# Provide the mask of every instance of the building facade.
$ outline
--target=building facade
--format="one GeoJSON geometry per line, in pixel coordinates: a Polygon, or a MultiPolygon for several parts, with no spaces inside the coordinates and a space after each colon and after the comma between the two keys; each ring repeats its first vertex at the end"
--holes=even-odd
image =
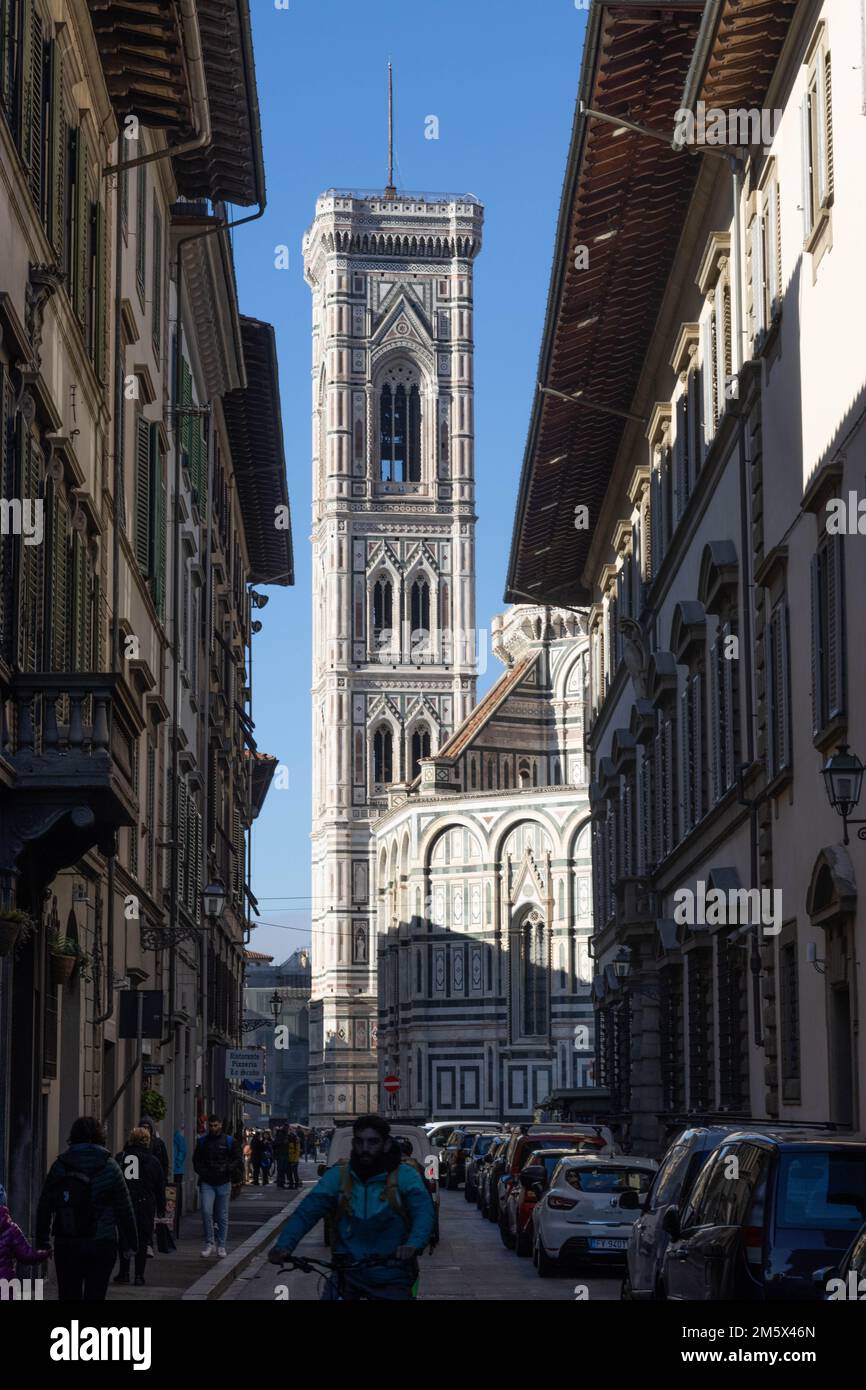
{"type": "Polygon", "coordinates": [[[43,1175],[79,1113],[101,1116],[115,1150],[141,1112],[142,1073],[124,1016],[128,994],[144,987],[161,998],[161,1017],[142,1047],[150,1086],[163,1095],[165,1130],[182,1129],[191,1143],[202,1108],[232,1109],[217,1050],[239,1039],[244,933],[248,923],[247,832],[267,788],[245,754],[255,752],[249,709],[250,582],[291,582],[291,536],[272,522],[278,506],[288,514],[272,329],[239,314],[224,203],[261,207],[264,189],[247,6],[213,0],[164,12],[161,30],[142,6],[124,13],[78,1],[4,0],[0,8],[0,426],[3,524],[0,545],[0,948],[0,1173],[22,1225],[29,1226],[43,1175]],[[205,928],[202,889],[219,876],[227,889],[222,920],[205,928]],[[250,445],[263,417],[274,442],[268,483],[261,482],[261,449],[250,445]],[[114,62],[121,22],[124,69],[114,62]],[[228,72],[244,74],[226,97],[228,72]]]}
{"type": "Polygon", "coordinates": [[[651,1152],[683,1120],[710,1115],[817,1121],[858,1129],[866,1116],[863,969],[866,911],[859,898],[863,842],[848,843],[822,783],[821,766],[841,742],[862,756],[866,743],[866,667],[855,596],[866,575],[866,555],[856,522],[866,468],[863,358],[855,337],[866,293],[859,263],[866,227],[861,174],[866,114],[863,62],[864,5],[843,0],[679,6],[676,18],[658,11],[636,30],[628,5],[605,0],[592,10],[581,82],[581,100],[614,120],[578,115],[569,161],[540,378],[549,390],[538,397],[524,472],[508,583],[548,597],[590,602],[590,707],[599,1079],[610,1086],[622,1131],[651,1152]],[[553,538],[542,516],[545,488],[564,482],[561,505],[575,509],[575,529],[553,538]],[[657,78],[638,109],[630,100],[626,69],[652,57],[657,78]],[[560,473],[543,478],[540,460],[561,440],[567,457],[560,473]],[[624,112],[645,131],[671,131],[670,145],[615,125],[624,112]],[[698,133],[709,112],[726,158],[698,133]],[[760,59],[733,66],[723,56],[746,48],[760,59]],[[649,211],[644,190],[652,185],[660,201],[649,211]],[[552,548],[540,563],[531,557],[547,539],[552,548]],[[578,269],[574,245],[589,253],[578,269]]]}
{"type": "MultiPolygon", "coordinates": [[[[309,1117],[309,1017],[311,970],[311,958],[308,949],[301,948],[276,967],[267,960],[248,965],[245,982],[244,999],[245,1027],[251,1035],[247,1041],[265,1045],[265,1077],[264,1104],[259,1118],[250,1117],[257,1126],[279,1119],[306,1124],[309,1117]],[[275,1022],[273,1010],[273,999],[275,992],[281,1000],[281,1010],[275,1022]],[[260,1020],[261,1027],[251,1027],[260,1020]]],[[[257,953],[247,952],[248,959],[257,953]]]]}
{"type": "Polygon", "coordinates": [[[311,1121],[316,1125],[378,1108],[375,927],[370,907],[372,825],[387,805],[387,786],[414,778],[422,758],[436,752],[470,711],[475,701],[473,333],[473,261],[481,246],[482,208],[474,198],[395,194],[391,188],[383,194],[329,191],[317,201],[316,216],[304,242],[305,273],[313,295],[313,709],[311,1121]]]}
{"type": "Polygon", "coordinates": [[[589,802],[583,739],[587,665],[586,621],[578,614],[522,605],[493,622],[494,651],[508,668],[448,741],[421,765],[421,773],[408,788],[394,788],[391,809],[377,820],[375,831],[379,980],[379,1071],[400,1078],[393,1109],[419,1120],[452,1117],[527,1120],[555,1091],[592,1085],[595,1070],[589,941],[592,930],[589,802]]]}

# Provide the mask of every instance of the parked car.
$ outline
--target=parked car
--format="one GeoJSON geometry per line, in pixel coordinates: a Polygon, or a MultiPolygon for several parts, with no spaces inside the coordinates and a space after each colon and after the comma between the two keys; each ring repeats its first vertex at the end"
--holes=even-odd
{"type": "Polygon", "coordinates": [[[562,1146],[548,1149],[534,1149],[527,1155],[525,1164],[506,1193],[503,1213],[504,1219],[500,1226],[500,1233],[504,1244],[521,1256],[529,1256],[532,1251],[532,1214],[535,1205],[547,1187],[553,1174],[562,1158],[575,1155],[575,1146],[562,1146]]]}
{"type": "Polygon", "coordinates": [[[546,1124],[522,1126],[512,1131],[496,1185],[491,1191],[491,1207],[495,1208],[493,1219],[498,1221],[501,1236],[506,1243],[505,1206],[509,1190],[515,1182],[532,1150],[560,1148],[586,1149],[591,1152],[612,1154],[616,1149],[610,1129],[599,1125],[557,1124],[550,1122],[546,1124]]]}
{"type": "Polygon", "coordinates": [[[464,1194],[466,1202],[476,1202],[478,1193],[478,1182],[480,1166],[484,1158],[497,1138],[497,1134],[491,1132],[474,1135],[472,1146],[466,1158],[464,1184],[464,1194]]]}
{"type": "MultiPolygon", "coordinates": [[[[477,1133],[501,1130],[502,1126],[498,1122],[482,1121],[455,1121],[431,1122],[424,1126],[430,1146],[428,1152],[439,1153],[441,1161],[441,1151],[446,1147],[453,1132],[458,1128],[473,1134],[477,1133]]],[[[444,1171],[440,1160],[440,1181],[444,1179],[444,1171]]]]}
{"type": "Polygon", "coordinates": [[[663,1157],[643,1207],[631,1228],[627,1257],[627,1268],[624,1276],[621,1295],[623,1299],[650,1300],[660,1295],[662,1261],[670,1239],[663,1228],[664,1215],[672,1205],[684,1210],[698,1175],[709,1157],[723,1140],[740,1127],[733,1125],[696,1126],[683,1130],[672,1142],[663,1157]]]}
{"type": "Polygon", "coordinates": [[[466,1162],[479,1132],[461,1127],[453,1130],[445,1146],[439,1150],[439,1160],[440,1182],[449,1190],[456,1190],[465,1179],[466,1162]]]}
{"type": "Polygon", "coordinates": [[[715,1301],[810,1300],[822,1298],[823,1286],[816,1276],[837,1258],[841,1260],[866,1217],[866,1143],[838,1136],[770,1133],[743,1130],[728,1137],[709,1158],[684,1209],[670,1207],[662,1223],[671,1240],[664,1256],[661,1279],[664,1295],[671,1300],[715,1301]]]}
{"type": "Polygon", "coordinates": [[[864,1223],[841,1262],[838,1266],[820,1270],[815,1277],[817,1282],[823,1291],[823,1297],[828,1301],[863,1301],[866,1297],[866,1225],[864,1223]]]}
{"type": "MultiPolygon", "coordinates": [[[[637,1217],[658,1166],[653,1159],[621,1155],[592,1157],[578,1156],[561,1158],[547,1188],[535,1203],[532,1213],[532,1247],[533,1261],[540,1277],[548,1277],[556,1273],[564,1260],[610,1262],[621,1262],[625,1258],[631,1225],[637,1217]]],[[[528,1168],[523,1175],[524,1182],[531,1182],[535,1174],[528,1168]]]]}
{"type": "Polygon", "coordinates": [[[497,1184],[502,1173],[510,1137],[510,1133],[504,1133],[498,1136],[480,1163],[478,1183],[478,1205],[482,1215],[487,1219],[496,1221],[495,1197],[497,1184]]]}

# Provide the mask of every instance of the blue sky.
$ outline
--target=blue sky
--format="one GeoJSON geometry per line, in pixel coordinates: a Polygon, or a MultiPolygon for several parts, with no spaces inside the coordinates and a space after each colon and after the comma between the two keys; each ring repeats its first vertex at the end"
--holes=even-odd
{"type": "MultiPolygon", "coordinates": [[[[295,548],[296,586],[271,590],[253,652],[253,710],[259,747],[277,756],[289,771],[288,790],[272,789],[253,833],[253,884],[263,920],[250,944],[281,959],[309,939],[311,602],[310,595],[310,295],[303,279],[301,244],[319,193],[328,187],[383,188],[387,174],[386,77],[389,56],[395,71],[397,187],[409,190],[474,193],[485,205],[484,247],[475,265],[477,548],[477,623],[486,630],[502,602],[516,493],[534,387],[559,201],[575,103],[586,15],[572,0],[366,0],[290,0],[288,9],[277,9],[271,0],[251,0],[268,192],[266,217],[236,232],[235,251],[241,311],[274,323],[280,360],[281,397],[295,548]],[[275,246],[289,246],[289,269],[275,269],[275,246]],[[425,120],[438,116],[439,140],[425,139],[425,120]]],[[[478,687],[482,694],[501,669],[491,655],[478,687]]]]}

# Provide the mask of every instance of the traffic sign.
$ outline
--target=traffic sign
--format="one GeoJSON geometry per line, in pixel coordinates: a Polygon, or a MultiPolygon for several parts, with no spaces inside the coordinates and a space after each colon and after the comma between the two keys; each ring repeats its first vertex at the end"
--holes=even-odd
{"type": "Polygon", "coordinates": [[[385,1090],[389,1095],[397,1092],[400,1088],[400,1078],[396,1075],[390,1074],[384,1077],[383,1084],[385,1090]]]}

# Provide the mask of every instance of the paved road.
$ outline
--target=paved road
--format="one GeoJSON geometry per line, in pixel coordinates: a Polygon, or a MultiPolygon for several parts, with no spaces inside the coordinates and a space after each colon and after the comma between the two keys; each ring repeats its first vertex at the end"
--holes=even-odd
{"type": "MultiPolygon", "coordinates": [[[[529,1258],[519,1258],[503,1246],[497,1227],[482,1218],[474,1206],[466,1203],[462,1192],[442,1192],[440,1243],[433,1255],[421,1257],[421,1295],[425,1300],[452,1301],[496,1300],[575,1300],[575,1285],[587,1286],[589,1300],[619,1300],[620,1275],[608,1270],[601,1276],[589,1270],[572,1269],[552,1279],[540,1279],[529,1258]]],[[[228,1290],[223,1301],[271,1300],[277,1297],[277,1285],[287,1290],[289,1301],[314,1301],[319,1296],[317,1276],[283,1272],[259,1259],[228,1290]]],[[[321,1242],[321,1227],[316,1228],[298,1248],[308,1255],[328,1260],[329,1252],[321,1242]]],[[[303,1175],[312,1181],[312,1164],[303,1175]]]]}

